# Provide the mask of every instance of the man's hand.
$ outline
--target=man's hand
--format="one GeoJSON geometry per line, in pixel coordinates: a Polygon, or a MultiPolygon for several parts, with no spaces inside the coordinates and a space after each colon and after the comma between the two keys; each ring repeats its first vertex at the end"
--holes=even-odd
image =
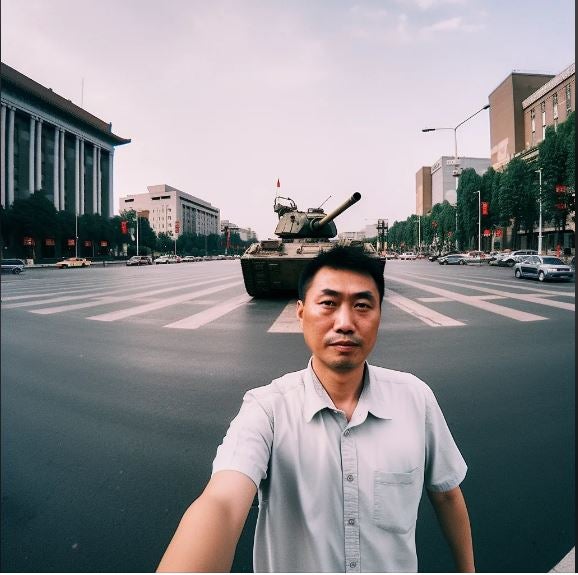
{"type": "Polygon", "coordinates": [[[460,486],[449,491],[443,492],[427,491],[429,498],[433,506],[445,537],[451,549],[457,572],[475,572],[473,549],[470,523],[467,509],[460,486]]]}
{"type": "Polygon", "coordinates": [[[257,488],[251,479],[238,471],[220,471],[214,475],[201,495],[186,511],[158,567],[156,572],[230,572],[236,547],[250,508],[255,496],[257,488]]]}

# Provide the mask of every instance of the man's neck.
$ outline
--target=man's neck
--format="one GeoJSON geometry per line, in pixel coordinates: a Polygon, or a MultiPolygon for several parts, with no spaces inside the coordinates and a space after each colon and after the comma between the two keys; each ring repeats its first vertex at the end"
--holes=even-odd
{"type": "Polygon", "coordinates": [[[346,372],[337,372],[324,365],[313,357],[312,362],[312,367],[315,374],[333,402],[335,407],[345,412],[348,421],[350,420],[356,407],[363,388],[365,363],[346,372]]]}

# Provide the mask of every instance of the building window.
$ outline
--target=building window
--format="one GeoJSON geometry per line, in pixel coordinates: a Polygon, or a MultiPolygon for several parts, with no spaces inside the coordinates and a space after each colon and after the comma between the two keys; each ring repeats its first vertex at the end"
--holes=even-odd
{"type": "Polygon", "coordinates": [[[536,129],[535,122],[535,109],[531,109],[530,111],[531,125],[531,144],[532,146],[535,142],[535,133],[536,129]]]}
{"type": "Polygon", "coordinates": [[[552,100],[553,104],[553,118],[556,120],[558,117],[558,94],[554,92],[552,100]]]}
{"type": "Polygon", "coordinates": [[[571,85],[567,84],[565,88],[566,104],[566,111],[568,115],[572,110],[571,105],[571,85]]]}
{"type": "Polygon", "coordinates": [[[541,101],[541,110],[542,130],[542,140],[546,139],[545,138],[546,126],[546,105],[544,100],[542,103],[541,101]]]}

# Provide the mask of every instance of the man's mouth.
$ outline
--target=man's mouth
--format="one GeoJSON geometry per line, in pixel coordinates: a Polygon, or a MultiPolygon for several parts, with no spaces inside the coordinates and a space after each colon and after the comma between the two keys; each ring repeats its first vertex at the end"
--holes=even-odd
{"type": "Polygon", "coordinates": [[[347,348],[357,347],[360,345],[358,342],[350,340],[335,340],[337,341],[333,341],[329,342],[329,346],[336,347],[349,347],[347,348]]]}

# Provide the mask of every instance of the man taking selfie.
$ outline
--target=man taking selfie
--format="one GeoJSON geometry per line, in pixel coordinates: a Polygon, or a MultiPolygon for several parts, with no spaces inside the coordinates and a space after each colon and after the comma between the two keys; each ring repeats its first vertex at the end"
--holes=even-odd
{"type": "Polygon", "coordinates": [[[235,549],[256,492],[260,499],[254,546],[254,570],[258,572],[416,572],[418,568],[415,541],[415,530],[419,503],[424,485],[459,571],[474,572],[474,563],[470,524],[460,485],[468,469],[455,443],[431,389],[414,375],[370,365],[365,361],[375,345],[381,319],[384,279],[378,263],[355,248],[336,247],[311,260],[300,277],[297,315],[312,356],[306,369],[275,379],[271,384],[248,391],[216,454],[210,483],[185,513],[158,567],[158,571],[230,571],[235,549]]]}

